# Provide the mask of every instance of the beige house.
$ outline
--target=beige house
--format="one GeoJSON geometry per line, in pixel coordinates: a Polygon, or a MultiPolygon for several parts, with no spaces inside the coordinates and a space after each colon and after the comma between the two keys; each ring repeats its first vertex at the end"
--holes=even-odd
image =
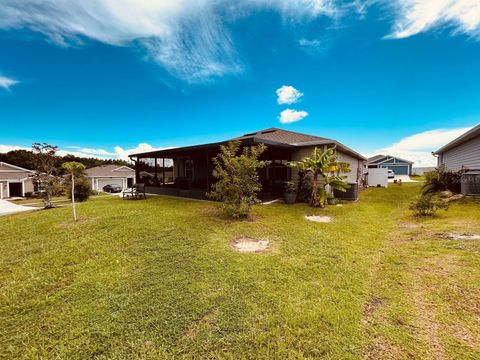
{"type": "Polygon", "coordinates": [[[20,167],[3,162],[0,162],[0,199],[8,198],[13,197],[21,197],[25,196],[25,193],[32,192],[34,191],[34,186],[32,177],[34,173],[33,171],[20,167]]]}
{"type": "Polygon", "coordinates": [[[91,181],[92,189],[98,191],[102,191],[104,186],[109,185],[119,185],[123,188],[127,188],[132,186],[134,182],[135,176],[135,171],[131,168],[126,166],[110,165],[103,165],[91,168],[84,171],[86,175],[91,181]]]}

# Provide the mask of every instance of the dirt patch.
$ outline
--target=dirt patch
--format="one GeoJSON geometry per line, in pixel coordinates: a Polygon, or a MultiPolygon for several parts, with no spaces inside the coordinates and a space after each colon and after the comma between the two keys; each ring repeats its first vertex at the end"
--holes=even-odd
{"type": "Polygon", "coordinates": [[[400,225],[400,228],[406,230],[411,230],[418,229],[419,227],[419,225],[414,223],[405,223],[400,225]]]}
{"type": "Polygon", "coordinates": [[[435,235],[443,239],[458,240],[480,240],[480,234],[464,233],[439,233],[435,235]]]}
{"type": "Polygon", "coordinates": [[[363,308],[363,322],[366,323],[371,323],[372,319],[372,318],[378,309],[384,304],[385,300],[385,299],[381,297],[376,296],[372,298],[366,303],[365,304],[363,308]]]}
{"type": "Polygon", "coordinates": [[[332,220],[333,219],[327,216],[322,216],[308,215],[304,217],[310,221],[322,223],[330,223],[332,220]]]}
{"type": "Polygon", "coordinates": [[[269,240],[264,240],[246,237],[234,239],[231,243],[231,247],[236,251],[244,253],[256,253],[265,251],[269,248],[270,244],[269,240]]]}

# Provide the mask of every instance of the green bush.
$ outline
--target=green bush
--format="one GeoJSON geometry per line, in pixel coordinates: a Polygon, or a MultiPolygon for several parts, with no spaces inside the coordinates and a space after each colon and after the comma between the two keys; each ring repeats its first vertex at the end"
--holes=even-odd
{"type": "Polygon", "coordinates": [[[285,183],[285,193],[290,193],[292,194],[297,192],[297,186],[295,182],[296,181],[288,181],[286,182],[285,183]]]}
{"type": "Polygon", "coordinates": [[[297,202],[308,203],[310,203],[311,199],[312,189],[312,184],[311,179],[306,176],[307,175],[300,171],[298,173],[298,179],[297,198],[297,202]]]}
{"type": "Polygon", "coordinates": [[[263,143],[257,146],[245,147],[241,148],[241,144],[237,141],[233,141],[224,146],[222,144],[220,153],[213,160],[215,166],[213,172],[213,176],[217,181],[212,187],[212,191],[206,195],[211,198],[222,202],[223,208],[227,215],[236,218],[247,217],[253,204],[259,202],[257,195],[261,189],[261,185],[259,181],[258,169],[262,168],[269,163],[258,159],[267,148],[263,143]]]}
{"type": "Polygon", "coordinates": [[[409,209],[413,212],[415,216],[434,216],[439,209],[448,210],[449,206],[447,202],[440,199],[436,196],[432,194],[423,194],[419,196],[410,204],[409,209]]]}
{"type": "MultiPolygon", "coordinates": [[[[88,199],[91,194],[91,183],[89,179],[85,177],[80,177],[75,179],[75,186],[74,191],[75,201],[82,202],[88,200],[88,199]]],[[[71,198],[71,181],[67,181],[67,195],[70,200],[71,198]]]]}
{"type": "Polygon", "coordinates": [[[442,171],[436,170],[429,172],[425,173],[425,183],[422,189],[423,194],[431,194],[436,193],[447,190],[452,192],[452,193],[456,194],[461,192],[461,177],[464,171],[442,171]]]}

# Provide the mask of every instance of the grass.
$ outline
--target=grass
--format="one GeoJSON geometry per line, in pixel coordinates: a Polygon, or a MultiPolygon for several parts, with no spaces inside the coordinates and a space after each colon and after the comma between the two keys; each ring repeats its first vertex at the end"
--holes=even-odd
{"type": "Polygon", "coordinates": [[[414,219],[407,212],[408,201],[419,192],[420,185],[414,183],[364,191],[359,202],[313,210],[302,204],[289,206],[278,204],[256,206],[251,220],[232,221],[222,217],[218,204],[167,197],[151,197],[145,201],[124,201],[113,196],[79,204],[80,221],[72,224],[70,208],[63,208],[8,216],[0,218],[0,358],[163,358],[328,358],[332,359],[423,358],[475,359],[480,357],[480,255],[480,242],[446,240],[438,238],[438,232],[463,231],[480,233],[480,203],[471,200],[452,205],[450,210],[430,219],[414,219]],[[234,253],[228,243],[239,235],[269,239],[273,245],[270,251],[257,254],[234,253]],[[330,215],[335,221],[327,224],[306,222],[305,214],[330,215]]]}

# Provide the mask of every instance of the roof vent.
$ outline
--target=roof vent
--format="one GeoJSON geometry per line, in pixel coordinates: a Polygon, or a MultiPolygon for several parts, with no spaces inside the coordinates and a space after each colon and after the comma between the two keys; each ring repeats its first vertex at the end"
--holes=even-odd
{"type": "Polygon", "coordinates": [[[261,132],[261,134],[263,134],[272,133],[277,131],[276,129],[272,129],[270,130],[266,130],[261,132]]]}
{"type": "Polygon", "coordinates": [[[243,136],[252,136],[258,134],[255,132],[253,133],[244,134],[243,136]]]}

